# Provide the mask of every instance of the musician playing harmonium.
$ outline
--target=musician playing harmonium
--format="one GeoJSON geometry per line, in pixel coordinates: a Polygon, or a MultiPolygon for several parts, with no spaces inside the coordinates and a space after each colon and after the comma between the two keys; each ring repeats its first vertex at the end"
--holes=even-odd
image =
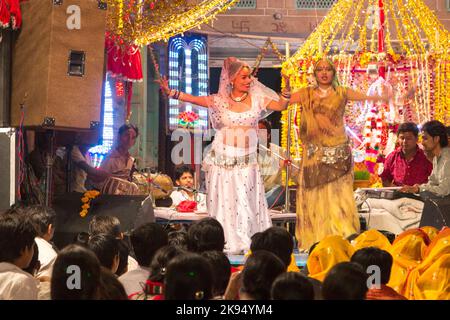
{"type": "Polygon", "coordinates": [[[197,192],[194,188],[194,170],[190,166],[186,165],[181,165],[175,169],[175,182],[176,186],[174,191],[172,192],[170,196],[172,200],[172,205],[176,207],[183,201],[193,201],[197,202],[197,211],[206,212],[206,194],[197,192]]]}

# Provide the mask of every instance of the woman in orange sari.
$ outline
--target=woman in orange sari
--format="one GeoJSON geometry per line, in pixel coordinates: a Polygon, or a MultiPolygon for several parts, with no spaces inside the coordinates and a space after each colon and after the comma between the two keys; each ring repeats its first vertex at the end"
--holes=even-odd
{"type": "Polygon", "coordinates": [[[391,271],[391,276],[388,285],[398,292],[398,293],[407,297],[406,292],[406,282],[412,270],[422,263],[427,247],[430,243],[428,236],[422,229],[412,229],[402,233],[396,238],[389,251],[393,258],[393,263],[391,271]]]}
{"type": "Polygon", "coordinates": [[[351,147],[345,130],[344,119],[345,106],[348,100],[359,101],[367,100],[376,101],[383,100],[388,102],[389,96],[369,96],[339,85],[335,67],[329,59],[321,59],[314,65],[314,74],[318,86],[303,88],[291,95],[290,104],[298,103],[302,106],[300,133],[303,151],[297,197],[297,213],[296,236],[301,250],[305,251],[313,244],[321,240],[328,235],[338,235],[346,237],[354,233],[359,232],[360,226],[353,194],[353,165],[351,147]]]}
{"type": "Polygon", "coordinates": [[[423,262],[410,272],[404,294],[408,299],[421,300],[450,300],[450,228],[446,228],[436,235],[431,244],[425,250],[423,262]]]}

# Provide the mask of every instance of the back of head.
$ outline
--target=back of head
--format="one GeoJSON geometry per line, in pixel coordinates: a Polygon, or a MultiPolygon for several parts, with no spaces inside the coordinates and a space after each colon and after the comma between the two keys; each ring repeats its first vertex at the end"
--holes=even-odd
{"type": "Polygon", "coordinates": [[[155,254],[150,265],[150,271],[149,280],[156,282],[163,282],[167,270],[167,266],[173,258],[186,252],[178,247],[168,245],[159,249],[155,254]]]}
{"type": "Polygon", "coordinates": [[[271,227],[263,232],[255,234],[252,238],[250,249],[253,252],[260,250],[265,250],[270,252],[276,255],[284,263],[287,268],[291,262],[291,258],[293,251],[293,240],[289,232],[285,228],[277,227],[271,227]]]}
{"type": "Polygon", "coordinates": [[[297,272],[286,272],[279,275],[275,280],[272,285],[271,292],[271,298],[274,300],[314,300],[314,291],[312,283],[310,282],[308,278],[297,272]]]}
{"type": "Polygon", "coordinates": [[[204,218],[194,223],[189,227],[187,237],[187,242],[188,250],[194,252],[200,253],[204,251],[209,251],[213,250],[218,251],[223,251],[225,244],[225,240],[224,231],[222,225],[216,220],[212,218],[204,218]]]}
{"type": "Polygon", "coordinates": [[[183,231],[173,231],[168,233],[168,243],[169,245],[178,247],[184,250],[187,250],[187,232],[183,231]]]}
{"type": "Polygon", "coordinates": [[[21,256],[24,249],[33,247],[35,242],[35,238],[37,234],[35,226],[26,216],[22,215],[9,214],[5,215],[1,214],[0,217],[0,262],[8,262],[12,263],[21,256]]]}
{"type": "Polygon", "coordinates": [[[436,120],[432,120],[425,123],[422,127],[422,131],[425,132],[432,137],[439,137],[439,142],[441,147],[445,147],[448,146],[448,141],[447,130],[443,123],[440,123],[442,122],[436,120]]]}
{"type": "Polygon", "coordinates": [[[359,264],[352,262],[342,262],[335,265],[328,273],[323,283],[322,293],[325,300],[364,300],[368,289],[367,284],[367,275],[359,264]]]}
{"type": "Polygon", "coordinates": [[[213,288],[213,296],[215,297],[224,295],[226,289],[231,275],[231,265],[229,260],[225,254],[221,251],[206,251],[201,254],[210,264],[212,268],[213,272],[214,281],[213,288]]]}
{"type": "Polygon", "coordinates": [[[164,246],[168,244],[168,236],[166,231],[161,226],[156,223],[147,223],[142,225],[136,229],[132,231],[130,238],[133,247],[137,262],[142,266],[149,267],[152,260],[157,250],[164,246]]]}
{"type": "Polygon", "coordinates": [[[128,297],[124,288],[121,282],[117,278],[111,271],[107,269],[102,267],[100,273],[100,281],[97,296],[97,300],[128,300],[128,297]]]}
{"type": "Polygon", "coordinates": [[[114,263],[114,259],[119,253],[119,246],[118,242],[119,240],[108,234],[97,234],[89,238],[88,244],[88,248],[94,252],[99,260],[101,265],[107,269],[111,269],[114,263]]]}
{"type": "Polygon", "coordinates": [[[34,206],[24,207],[23,211],[35,225],[37,233],[41,237],[47,233],[50,225],[54,226],[55,228],[56,213],[53,209],[45,206],[37,205],[32,205],[34,206]]]}
{"type": "Polygon", "coordinates": [[[104,215],[105,216],[94,216],[90,222],[89,227],[89,234],[92,236],[98,234],[109,234],[114,237],[117,238],[121,237],[121,226],[120,221],[117,217],[104,215]]]}
{"type": "Polygon", "coordinates": [[[390,253],[384,250],[374,247],[366,247],[356,251],[351,258],[351,262],[354,262],[360,264],[365,272],[371,274],[379,268],[380,274],[380,278],[381,284],[387,284],[389,281],[393,260],[393,259],[390,253]]]}
{"type": "Polygon", "coordinates": [[[94,253],[88,249],[78,245],[71,244],[60,251],[54,263],[51,281],[51,296],[52,300],[91,300],[97,298],[97,292],[100,280],[100,264],[94,253]]]}
{"type": "Polygon", "coordinates": [[[164,283],[166,300],[207,300],[212,298],[213,271],[207,260],[198,254],[192,253],[185,253],[174,258],[168,265],[164,283]]]}
{"type": "Polygon", "coordinates": [[[262,250],[253,252],[248,258],[245,264],[242,276],[242,290],[256,300],[266,300],[270,299],[270,290],[275,279],[286,270],[286,266],[277,256],[270,252],[262,250]]]}

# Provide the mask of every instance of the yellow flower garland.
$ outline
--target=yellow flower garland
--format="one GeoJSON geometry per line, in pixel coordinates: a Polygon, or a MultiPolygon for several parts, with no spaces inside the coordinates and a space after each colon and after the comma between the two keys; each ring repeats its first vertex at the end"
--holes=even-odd
{"type": "Polygon", "coordinates": [[[90,191],[86,191],[81,199],[81,201],[83,204],[81,207],[82,209],[79,214],[83,218],[86,216],[90,207],[90,203],[92,199],[96,198],[100,193],[99,191],[95,190],[88,190],[90,191]]]}

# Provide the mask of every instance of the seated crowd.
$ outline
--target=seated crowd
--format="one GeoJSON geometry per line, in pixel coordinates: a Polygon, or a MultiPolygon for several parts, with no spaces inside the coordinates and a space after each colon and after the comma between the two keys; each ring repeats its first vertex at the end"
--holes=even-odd
{"type": "Polygon", "coordinates": [[[448,269],[450,262],[450,228],[439,231],[431,227],[410,230],[390,239],[378,230],[371,230],[345,238],[335,235],[326,237],[310,249],[306,265],[299,269],[295,262],[293,238],[285,228],[272,227],[253,236],[250,250],[243,266],[232,266],[223,251],[225,243],[224,231],[220,223],[211,218],[202,219],[189,226],[187,231],[168,231],[160,224],[146,223],[131,231],[130,237],[124,237],[118,219],[110,216],[94,216],[86,233],[79,234],[72,243],[58,251],[51,242],[55,229],[55,212],[51,209],[39,206],[13,208],[0,215],[0,299],[57,300],[206,300],[210,299],[243,300],[379,300],[450,299],[448,269]]]}

